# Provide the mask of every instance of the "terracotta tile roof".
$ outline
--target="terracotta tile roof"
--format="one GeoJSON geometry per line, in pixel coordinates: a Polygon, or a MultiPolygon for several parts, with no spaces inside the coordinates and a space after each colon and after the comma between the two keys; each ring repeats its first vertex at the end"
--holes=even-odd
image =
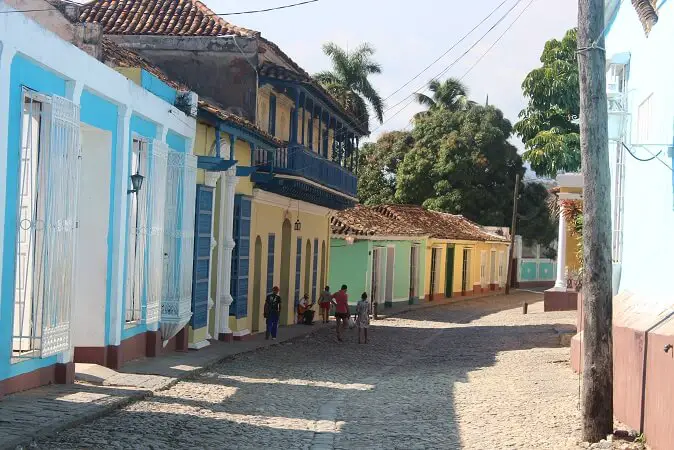
{"type": "Polygon", "coordinates": [[[383,213],[375,208],[361,205],[358,205],[353,208],[338,211],[331,221],[332,233],[339,235],[368,236],[376,235],[383,236],[426,236],[428,233],[423,230],[408,225],[399,221],[392,220],[383,213]]]}
{"type": "Polygon", "coordinates": [[[141,68],[152,74],[171,87],[180,91],[189,91],[188,87],[176,81],[171,79],[160,69],[139,55],[114,43],[109,39],[104,37],[102,40],[103,62],[107,65],[114,68],[141,68]]]}
{"type": "Polygon", "coordinates": [[[354,208],[338,212],[332,219],[332,234],[339,235],[369,236],[373,235],[386,236],[426,236],[439,239],[502,242],[508,242],[505,237],[489,232],[480,226],[462,216],[427,210],[417,205],[385,205],[370,207],[360,205],[354,208]]]}
{"type": "Polygon", "coordinates": [[[280,148],[285,146],[288,144],[276,138],[259,128],[251,122],[234,114],[225,111],[225,109],[218,106],[213,102],[203,99],[199,99],[198,104],[199,108],[212,114],[225,121],[238,125],[247,129],[252,132],[261,136],[265,139],[273,143],[280,148]]]}
{"type": "Polygon", "coordinates": [[[99,22],[103,28],[103,32],[108,34],[141,35],[212,36],[232,35],[245,36],[258,36],[259,32],[236,26],[218,16],[202,2],[194,0],[95,0],[82,6],[80,12],[80,22],[99,22]]]}

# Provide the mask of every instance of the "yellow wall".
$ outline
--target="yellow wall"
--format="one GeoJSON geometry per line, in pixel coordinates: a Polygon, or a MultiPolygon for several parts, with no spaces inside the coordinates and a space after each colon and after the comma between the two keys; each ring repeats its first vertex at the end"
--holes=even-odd
{"type": "MultiPolygon", "coordinates": [[[[274,233],[275,237],[274,262],[274,285],[282,286],[281,278],[282,264],[282,229],[283,223],[286,218],[290,221],[290,252],[287,262],[289,270],[288,288],[290,292],[280,292],[283,299],[282,324],[292,323],[294,318],[296,258],[297,252],[297,238],[302,236],[302,263],[300,285],[300,295],[305,294],[305,265],[308,257],[311,266],[309,283],[311,287],[313,270],[313,257],[314,239],[318,239],[319,246],[316,297],[320,294],[321,284],[322,243],[325,242],[325,251],[329,253],[329,220],[327,216],[312,214],[300,209],[300,220],[303,228],[298,232],[294,231],[293,226],[297,218],[297,204],[293,205],[287,216],[285,208],[260,202],[254,199],[252,209],[252,224],[250,250],[248,317],[243,319],[235,320],[230,317],[230,328],[235,331],[247,329],[254,331],[253,317],[255,313],[255,307],[254,302],[259,302],[257,331],[264,331],[264,320],[262,316],[264,300],[273,286],[267,286],[267,271],[268,237],[270,233],[274,233]],[[260,272],[260,283],[257,293],[255,287],[255,255],[256,241],[259,236],[261,245],[260,272]],[[311,243],[311,254],[307,255],[306,250],[307,239],[311,243]]],[[[324,260],[329,264],[329,254],[324,260]]],[[[325,267],[326,275],[329,269],[325,267]]],[[[309,291],[310,299],[313,295],[309,291]]]]}
{"type": "MultiPolygon", "coordinates": [[[[290,140],[290,123],[294,106],[294,100],[283,94],[275,91],[268,85],[264,85],[258,92],[257,119],[257,126],[266,131],[269,129],[269,111],[270,103],[269,98],[272,93],[277,97],[276,126],[276,130],[275,137],[286,142],[290,140]]],[[[298,142],[301,142],[304,127],[304,134],[307,147],[308,145],[310,114],[309,108],[304,115],[304,121],[302,121],[303,113],[303,108],[298,108],[298,125],[297,132],[298,142]]],[[[328,148],[332,150],[334,135],[333,130],[327,128],[327,123],[323,120],[321,134],[321,142],[324,133],[328,132],[328,148]]],[[[313,124],[314,132],[313,151],[318,152],[319,146],[319,122],[316,117],[313,124]]]]}
{"type": "Polygon", "coordinates": [[[426,296],[430,295],[432,247],[441,248],[440,264],[433,294],[446,294],[446,280],[447,246],[454,245],[454,254],[452,288],[452,295],[460,295],[462,290],[463,249],[469,249],[469,278],[466,291],[470,293],[476,287],[488,288],[490,283],[490,250],[496,250],[496,260],[495,275],[498,285],[500,256],[500,252],[503,252],[504,263],[503,278],[502,282],[505,283],[507,276],[508,243],[493,243],[462,241],[451,241],[430,239],[427,244],[426,253],[424,290],[426,296]],[[481,251],[486,251],[486,278],[484,287],[481,282],[481,251]]]}
{"type": "MultiPolygon", "coordinates": [[[[566,255],[566,266],[569,271],[575,271],[579,269],[581,265],[581,261],[577,254],[579,238],[574,235],[571,230],[571,225],[567,223],[566,238],[566,247],[565,251],[566,255]]],[[[582,195],[582,188],[566,187],[562,186],[559,193],[576,194],[582,195]]]]}
{"type": "Polygon", "coordinates": [[[137,67],[116,67],[115,70],[140,86],[141,84],[141,68],[137,67]]]}

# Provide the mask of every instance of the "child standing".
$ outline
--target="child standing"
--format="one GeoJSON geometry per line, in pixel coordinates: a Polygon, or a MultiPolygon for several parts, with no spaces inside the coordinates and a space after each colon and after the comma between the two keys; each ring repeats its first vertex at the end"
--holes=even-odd
{"type": "Polygon", "coordinates": [[[364,292],[361,296],[361,298],[357,305],[356,310],[357,317],[358,335],[358,343],[361,344],[361,330],[363,331],[364,337],[364,343],[367,344],[368,333],[367,333],[370,321],[369,312],[369,303],[367,299],[367,293],[364,292]]]}

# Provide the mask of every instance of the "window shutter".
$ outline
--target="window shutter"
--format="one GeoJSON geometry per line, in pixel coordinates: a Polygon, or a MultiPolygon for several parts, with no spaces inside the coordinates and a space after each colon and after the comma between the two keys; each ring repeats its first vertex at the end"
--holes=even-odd
{"type": "Polygon", "coordinates": [[[230,315],[239,318],[247,317],[248,287],[251,216],[251,211],[252,207],[250,198],[242,195],[236,195],[234,207],[234,236],[235,246],[232,257],[232,272],[230,289],[233,300],[230,310],[230,315]]]}
{"type": "Polygon", "coordinates": [[[314,239],[313,258],[313,263],[312,286],[312,302],[316,302],[317,280],[318,256],[319,253],[318,248],[318,239],[314,239]]]}
{"type": "Polygon", "coordinates": [[[267,277],[266,281],[267,285],[267,292],[271,292],[274,285],[274,278],[275,246],[275,234],[269,234],[268,239],[268,245],[267,268],[267,277]]]}
{"type": "Polygon", "coordinates": [[[275,137],[276,127],[276,109],[277,101],[276,96],[272,94],[270,95],[269,112],[269,124],[268,133],[275,137]]]}
{"type": "Polygon", "coordinates": [[[201,328],[207,325],[209,290],[209,277],[210,269],[213,205],[214,192],[212,187],[199,184],[196,188],[195,236],[192,290],[192,313],[191,326],[195,329],[201,328]]]}
{"type": "Polygon", "coordinates": [[[46,192],[44,192],[46,205],[42,246],[43,255],[41,259],[43,273],[47,275],[44,279],[42,322],[41,357],[47,357],[70,349],[70,315],[74,286],[74,261],[75,253],[80,160],[80,135],[79,106],[64,98],[53,95],[52,100],[50,140],[48,150],[39,155],[45,159],[46,192]]]}
{"type": "Polygon", "coordinates": [[[294,298],[295,302],[298,302],[300,298],[301,270],[302,252],[302,238],[298,236],[296,247],[296,264],[295,285],[295,289],[294,298]]]}
{"type": "Polygon", "coordinates": [[[166,197],[166,190],[168,145],[158,140],[154,140],[151,147],[149,175],[143,187],[147,186],[147,206],[148,210],[146,235],[148,240],[147,247],[147,253],[144,258],[145,271],[148,275],[145,280],[146,292],[146,309],[144,319],[146,323],[159,322],[162,290],[162,281],[165,264],[164,249],[164,225],[166,197]]]}

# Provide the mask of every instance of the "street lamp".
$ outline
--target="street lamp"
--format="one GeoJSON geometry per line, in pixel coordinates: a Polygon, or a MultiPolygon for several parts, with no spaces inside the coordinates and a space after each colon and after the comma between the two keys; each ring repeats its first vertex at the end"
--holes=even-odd
{"type": "Polygon", "coordinates": [[[130,176],[131,179],[132,189],[127,190],[127,194],[135,193],[139,192],[141,188],[143,183],[144,177],[138,173],[137,173],[130,176]]]}

